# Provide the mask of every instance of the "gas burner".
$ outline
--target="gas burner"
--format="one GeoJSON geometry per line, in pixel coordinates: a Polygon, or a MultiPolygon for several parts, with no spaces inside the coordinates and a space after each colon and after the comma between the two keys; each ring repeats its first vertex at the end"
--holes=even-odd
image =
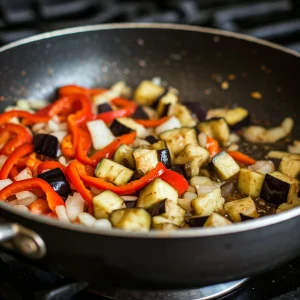
{"type": "Polygon", "coordinates": [[[236,290],[240,287],[247,282],[247,278],[243,279],[229,282],[200,288],[190,289],[162,290],[129,290],[112,288],[108,288],[99,292],[94,292],[97,294],[110,299],[123,300],[158,300],[156,299],[165,300],[203,300],[214,299],[228,294],[236,290]]]}

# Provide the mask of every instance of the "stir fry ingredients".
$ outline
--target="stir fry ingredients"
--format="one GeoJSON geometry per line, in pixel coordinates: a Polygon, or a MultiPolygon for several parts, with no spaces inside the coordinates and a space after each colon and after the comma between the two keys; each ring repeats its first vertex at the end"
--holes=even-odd
{"type": "Polygon", "coordinates": [[[299,206],[300,141],[293,141],[287,152],[272,150],[267,155],[266,160],[259,160],[254,156],[239,150],[239,141],[269,145],[287,137],[293,129],[293,119],[285,118],[278,127],[268,128],[251,124],[251,112],[243,107],[204,109],[199,102],[179,102],[178,91],[171,87],[164,87],[144,79],[130,96],[131,89],[121,81],[109,89],[91,89],[74,85],[63,86],[58,91],[58,100],[35,109],[26,102],[26,112],[21,106],[9,107],[0,116],[0,199],[17,209],[67,222],[105,229],[119,228],[128,231],[171,230],[193,227],[217,227],[250,220],[276,213],[299,206]],[[276,168],[273,160],[279,162],[276,168]]]}

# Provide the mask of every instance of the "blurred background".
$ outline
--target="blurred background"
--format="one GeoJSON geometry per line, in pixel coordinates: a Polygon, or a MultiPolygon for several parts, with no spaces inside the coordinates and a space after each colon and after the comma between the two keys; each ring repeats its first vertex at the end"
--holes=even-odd
{"type": "Polygon", "coordinates": [[[219,0],[132,0],[15,0],[0,0],[0,44],[3,45],[21,38],[48,31],[69,27],[94,24],[118,22],[160,22],[188,24],[212,27],[248,34],[281,44],[295,50],[300,51],[300,0],[280,0],[276,1],[260,0],[235,0],[231,1],[219,0]]]}

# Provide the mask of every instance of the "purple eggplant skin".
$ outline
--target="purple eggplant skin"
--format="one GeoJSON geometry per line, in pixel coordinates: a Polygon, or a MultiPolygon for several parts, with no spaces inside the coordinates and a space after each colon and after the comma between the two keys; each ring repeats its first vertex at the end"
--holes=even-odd
{"type": "Polygon", "coordinates": [[[108,103],[102,103],[104,104],[99,104],[97,107],[97,112],[98,114],[106,112],[113,111],[113,110],[110,104],[108,103]]]}
{"type": "Polygon", "coordinates": [[[186,221],[190,227],[203,227],[203,226],[207,220],[209,216],[192,216],[194,217],[187,218],[186,221]]]}
{"type": "Polygon", "coordinates": [[[183,172],[184,165],[183,165],[178,164],[174,165],[169,169],[178,173],[179,173],[179,174],[184,176],[184,170],[183,172]]]}
{"type": "Polygon", "coordinates": [[[167,104],[165,104],[163,110],[162,114],[159,116],[162,117],[168,116],[169,110],[171,106],[171,104],[169,103],[167,104]]]}
{"type": "Polygon", "coordinates": [[[153,207],[151,211],[151,215],[154,216],[160,215],[165,213],[166,211],[166,200],[168,199],[165,199],[161,201],[155,205],[153,207]]]}
{"type": "Polygon", "coordinates": [[[203,107],[197,102],[183,102],[183,106],[184,105],[200,120],[198,121],[202,121],[206,120],[207,114],[207,110],[203,107]]]}
{"type": "Polygon", "coordinates": [[[170,169],[172,166],[171,162],[171,158],[170,153],[168,149],[160,149],[162,150],[157,150],[158,160],[164,164],[167,169],[170,169]]]}
{"type": "Polygon", "coordinates": [[[238,122],[232,125],[230,125],[230,129],[234,131],[237,131],[245,127],[249,126],[251,122],[249,113],[245,118],[238,122]]]}
{"type": "Polygon", "coordinates": [[[34,150],[36,153],[54,158],[58,158],[59,143],[58,138],[54,136],[49,134],[38,134],[36,135],[35,135],[33,140],[34,150]]]}
{"type": "Polygon", "coordinates": [[[243,214],[240,214],[241,220],[242,221],[252,220],[255,218],[252,218],[243,214]]]}
{"type": "Polygon", "coordinates": [[[165,88],[164,92],[159,96],[157,97],[151,106],[152,108],[156,109],[159,103],[159,102],[163,96],[164,97],[168,92],[168,88],[165,88]]]}
{"type": "Polygon", "coordinates": [[[159,139],[158,139],[154,136],[152,135],[150,135],[146,137],[145,140],[149,142],[151,144],[153,144],[159,141],[159,139]]]}
{"type": "Polygon", "coordinates": [[[61,170],[60,168],[56,168],[45,172],[38,175],[38,178],[45,180],[54,190],[57,193],[63,198],[67,198],[69,194],[71,191],[70,185],[67,180],[64,174],[61,170]]]}
{"type": "Polygon", "coordinates": [[[279,205],[287,201],[290,186],[288,183],[274,177],[269,174],[266,174],[262,187],[260,195],[260,199],[261,198],[267,202],[279,205]]]}
{"type": "Polygon", "coordinates": [[[126,208],[134,208],[136,204],[137,201],[125,201],[126,208]]]}
{"type": "Polygon", "coordinates": [[[144,110],[143,106],[138,106],[135,111],[133,115],[132,114],[132,118],[138,119],[142,119],[145,120],[149,119],[149,117],[145,111],[144,110]]]}
{"type": "Polygon", "coordinates": [[[111,132],[116,136],[120,136],[132,132],[132,130],[133,129],[129,128],[121,123],[116,119],[115,119],[111,125],[110,128],[111,132]]]}

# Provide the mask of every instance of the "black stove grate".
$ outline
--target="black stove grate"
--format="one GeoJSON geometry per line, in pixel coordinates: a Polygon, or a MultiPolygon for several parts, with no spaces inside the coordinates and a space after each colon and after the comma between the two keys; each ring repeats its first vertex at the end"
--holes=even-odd
{"type": "Polygon", "coordinates": [[[67,27],[114,22],[162,22],[188,24],[212,27],[244,33],[275,42],[296,50],[300,52],[300,0],[278,0],[274,1],[266,0],[258,1],[242,0],[162,0],[56,0],[1,0],[0,5],[0,44],[5,44],[24,37],[43,32],[67,27]]]}

